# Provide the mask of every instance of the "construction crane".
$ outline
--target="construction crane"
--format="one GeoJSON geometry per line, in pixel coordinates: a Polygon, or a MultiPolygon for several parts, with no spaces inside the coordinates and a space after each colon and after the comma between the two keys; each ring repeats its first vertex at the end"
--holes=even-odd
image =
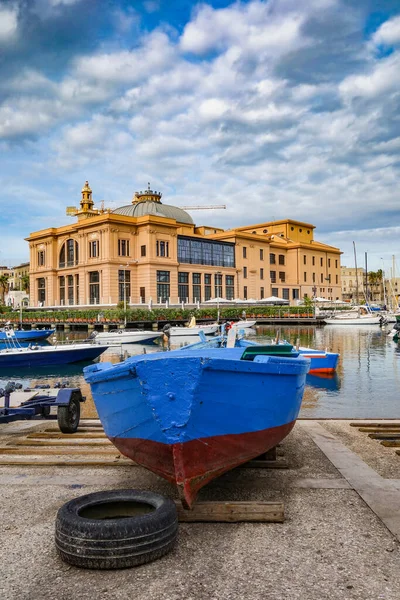
{"type": "Polygon", "coordinates": [[[197,210],[216,209],[226,209],[226,205],[211,205],[209,206],[182,206],[178,207],[181,208],[185,210],[197,210]]]}

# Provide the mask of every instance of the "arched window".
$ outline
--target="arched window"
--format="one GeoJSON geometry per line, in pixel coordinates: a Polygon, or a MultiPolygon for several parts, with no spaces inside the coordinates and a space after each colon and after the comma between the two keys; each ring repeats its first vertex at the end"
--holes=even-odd
{"type": "Polygon", "coordinates": [[[59,268],[69,267],[77,265],[79,260],[79,250],[78,243],[72,239],[68,239],[63,245],[60,251],[59,260],[59,268]]]}

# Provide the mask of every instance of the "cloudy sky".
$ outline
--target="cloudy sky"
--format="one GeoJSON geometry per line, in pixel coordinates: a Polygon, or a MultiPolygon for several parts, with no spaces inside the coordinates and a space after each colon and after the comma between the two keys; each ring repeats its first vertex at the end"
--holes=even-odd
{"type": "Polygon", "coordinates": [[[342,264],[353,265],[352,242],[356,242],[360,262],[367,250],[370,269],[389,268],[392,256],[399,253],[400,223],[400,0],[210,0],[200,3],[190,0],[0,0],[0,169],[1,197],[0,264],[14,265],[28,259],[27,243],[22,240],[32,231],[68,223],[65,207],[79,204],[81,187],[88,178],[97,202],[113,208],[130,202],[134,191],[143,189],[149,180],[153,189],[162,190],[164,202],[177,205],[226,204],[228,210],[192,212],[195,222],[227,228],[288,217],[316,224],[316,238],[343,249],[342,264]]]}

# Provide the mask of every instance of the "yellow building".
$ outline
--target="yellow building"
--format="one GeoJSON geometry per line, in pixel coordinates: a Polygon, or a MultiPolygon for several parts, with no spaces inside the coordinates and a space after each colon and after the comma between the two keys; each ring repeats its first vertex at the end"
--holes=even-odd
{"type": "Polygon", "coordinates": [[[262,299],[272,295],[289,300],[293,303],[306,296],[321,295],[333,300],[341,297],[340,266],[340,250],[313,240],[314,225],[291,220],[274,221],[229,230],[195,225],[190,215],[182,209],[161,202],[162,194],[149,188],[143,192],[135,193],[132,203],[112,211],[95,209],[90,186],[87,181],[82,190],[80,209],[68,208],[67,213],[78,218],[74,224],[46,229],[31,234],[28,239],[30,250],[31,306],[74,306],[95,305],[112,306],[125,299],[130,304],[201,302],[217,297],[251,299],[262,299]]]}
{"type": "Polygon", "coordinates": [[[342,266],[341,269],[342,295],[343,300],[359,304],[365,302],[365,269],[361,267],[357,267],[359,268],[342,266]],[[357,295],[357,283],[358,285],[358,298],[357,295]]]}

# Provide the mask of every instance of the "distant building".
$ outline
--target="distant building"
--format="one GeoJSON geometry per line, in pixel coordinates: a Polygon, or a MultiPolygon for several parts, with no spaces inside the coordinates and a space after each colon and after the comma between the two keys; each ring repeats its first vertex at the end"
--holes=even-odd
{"type": "Polygon", "coordinates": [[[216,297],[260,300],[272,295],[288,300],[294,304],[303,297],[322,296],[333,300],[341,298],[340,249],[315,241],[313,225],[289,219],[262,223],[228,230],[205,226],[196,226],[188,212],[178,207],[161,203],[162,193],[149,189],[135,194],[132,202],[113,211],[95,208],[90,187],[87,181],[83,187],[79,210],[69,206],[67,213],[78,218],[74,224],[60,227],[52,227],[29,235],[31,306],[82,306],[91,305],[114,306],[125,298],[128,304],[154,304],[168,302],[172,304],[203,302],[216,297]]]}
{"type": "Polygon", "coordinates": [[[357,267],[359,268],[342,266],[341,269],[342,295],[342,300],[356,304],[365,303],[365,268],[357,267]],[[358,297],[357,294],[357,285],[358,287],[358,297]]]}
{"type": "Polygon", "coordinates": [[[30,267],[29,262],[25,262],[12,268],[8,281],[8,290],[5,296],[5,302],[8,306],[19,307],[21,303],[24,307],[29,305],[29,289],[26,289],[24,284],[26,279],[29,275],[30,267]]]}

